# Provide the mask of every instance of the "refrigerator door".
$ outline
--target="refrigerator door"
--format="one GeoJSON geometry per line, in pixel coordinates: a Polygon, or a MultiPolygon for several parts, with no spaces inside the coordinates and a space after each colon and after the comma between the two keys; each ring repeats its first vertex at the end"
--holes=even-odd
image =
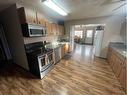
{"type": "Polygon", "coordinates": [[[0,39],[0,61],[2,61],[6,59],[4,50],[3,49],[2,44],[0,39]]]}
{"type": "Polygon", "coordinates": [[[95,41],[94,44],[95,50],[94,55],[97,57],[101,57],[100,53],[101,55],[102,44],[104,31],[103,30],[100,30],[96,31],[95,41]]]}
{"type": "Polygon", "coordinates": [[[4,34],[4,31],[2,25],[0,25],[0,41],[1,53],[2,55],[2,51],[3,52],[6,58],[6,60],[8,60],[12,59],[12,58],[8,44],[6,38],[4,34]]]}

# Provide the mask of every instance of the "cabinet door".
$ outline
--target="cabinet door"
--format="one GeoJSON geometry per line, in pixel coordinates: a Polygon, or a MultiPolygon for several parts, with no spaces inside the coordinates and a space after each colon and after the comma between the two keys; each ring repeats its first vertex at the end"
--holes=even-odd
{"type": "Polygon", "coordinates": [[[63,26],[59,25],[59,35],[63,36],[62,35],[62,27],[63,26]]]}
{"type": "Polygon", "coordinates": [[[36,13],[37,12],[30,9],[22,7],[18,9],[18,13],[21,25],[22,24],[26,23],[37,24],[36,13]]]}
{"type": "Polygon", "coordinates": [[[59,35],[59,25],[57,24],[55,24],[56,30],[56,35],[59,35]]]}
{"type": "Polygon", "coordinates": [[[66,43],[65,46],[65,54],[69,52],[69,44],[66,43]]]}
{"type": "Polygon", "coordinates": [[[62,34],[63,35],[65,35],[65,31],[64,26],[61,26],[62,30],[61,28],[62,34]]]}
{"type": "Polygon", "coordinates": [[[114,72],[116,76],[117,77],[118,77],[122,68],[123,62],[121,59],[116,56],[115,60],[116,60],[113,67],[114,72]]]}
{"type": "Polygon", "coordinates": [[[121,74],[120,72],[119,79],[121,84],[124,89],[126,90],[126,74],[127,76],[126,71],[126,67],[125,64],[121,70],[121,74]]]}
{"type": "Polygon", "coordinates": [[[56,26],[53,22],[51,25],[51,28],[54,35],[56,35],[56,26]]]}
{"type": "Polygon", "coordinates": [[[61,49],[61,57],[63,58],[65,54],[65,46],[62,46],[61,49]]]}
{"type": "Polygon", "coordinates": [[[47,20],[46,24],[47,34],[49,35],[53,35],[53,33],[51,29],[51,25],[47,20]]]}
{"type": "Polygon", "coordinates": [[[25,8],[26,21],[27,23],[36,24],[37,24],[37,22],[36,11],[34,11],[30,9],[25,8]]]}
{"type": "Polygon", "coordinates": [[[108,49],[107,60],[110,65],[111,57],[112,49],[109,47],[108,49]]]}
{"type": "Polygon", "coordinates": [[[112,51],[111,57],[112,55],[111,59],[110,64],[112,68],[113,68],[113,67],[116,62],[116,57],[114,53],[112,51]]]}
{"type": "Polygon", "coordinates": [[[41,26],[46,26],[46,21],[42,14],[37,12],[37,23],[43,25],[41,26]]]}

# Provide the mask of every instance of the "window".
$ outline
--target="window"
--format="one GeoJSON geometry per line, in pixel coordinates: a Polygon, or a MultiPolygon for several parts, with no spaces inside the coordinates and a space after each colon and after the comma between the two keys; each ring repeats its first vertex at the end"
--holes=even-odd
{"type": "Polygon", "coordinates": [[[87,32],[86,37],[91,38],[92,38],[93,34],[93,30],[87,30],[87,32]]]}
{"type": "Polygon", "coordinates": [[[82,26],[78,25],[75,25],[75,28],[80,28],[82,26]]]}
{"type": "Polygon", "coordinates": [[[83,34],[83,31],[75,31],[75,36],[82,38],[83,34]]]}

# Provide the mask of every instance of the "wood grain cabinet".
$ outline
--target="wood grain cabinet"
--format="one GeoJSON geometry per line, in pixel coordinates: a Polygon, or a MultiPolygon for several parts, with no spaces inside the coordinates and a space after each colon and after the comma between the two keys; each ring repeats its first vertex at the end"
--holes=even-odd
{"type": "Polygon", "coordinates": [[[64,26],[61,26],[61,33],[62,31],[61,35],[65,35],[65,30],[64,26]]]}
{"type": "Polygon", "coordinates": [[[65,45],[65,53],[68,53],[72,51],[71,46],[71,44],[67,43],[65,45]]]}
{"type": "Polygon", "coordinates": [[[56,30],[57,32],[56,25],[55,23],[52,23],[51,26],[52,31],[55,36],[56,34],[56,30]]]}
{"type": "Polygon", "coordinates": [[[21,24],[28,23],[33,24],[37,24],[38,23],[37,20],[36,11],[34,11],[30,9],[22,7],[18,9],[18,13],[20,21],[21,24]]]}
{"type": "Polygon", "coordinates": [[[59,35],[62,36],[64,35],[64,26],[53,23],[51,25],[52,34],[59,36],[59,35]]]}
{"type": "Polygon", "coordinates": [[[71,52],[71,45],[67,43],[65,44],[61,47],[61,57],[63,58],[67,53],[71,52]]]}
{"type": "Polygon", "coordinates": [[[59,36],[59,35],[63,36],[64,34],[64,26],[56,24],[57,23],[51,23],[47,20],[44,18],[43,14],[40,13],[30,9],[28,8],[22,7],[17,9],[18,11],[19,19],[21,24],[29,23],[30,24],[36,24],[40,25],[45,26],[47,30],[47,34],[50,35],[54,35],[59,36]]]}
{"type": "Polygon", "coordinates": [[[62,27],[63,26],[59,25],[59,35],[62,36],[62,27]]]}
{"type": "Polygon", "coordinates": [[[37,24],[39,24],[43,26],[46,26],[46,20],[42,14],[38,12],[37,13],[37,24]]]}
{"type": "Polygon", "coordinates": [[[59,26],[59,35],[62,36],[64,35],[64,26],[60,25],[59,26]]]}
{"type": "Polygon", "coordinates": [[[124,89],[125,91],[126,89],[126,83],[127,85],[126,80],[126,68],[127,67],[123,66],[120,73],[119,78],[121,84],[124,89]]]}
{"type": "Polygon", "coordinates": [[[46,26],[47,34],[50,35],[54,35],[53,30],[52,32],[51,22],[50,24],[47,20],[46,22],[46,26]]]}
{"type": "Polygon", "coordinates": [[[126,68],[127,62],[125,57],[121,55],[116,51],[113,49],[113,48],[109,47],[107,60],[109,64],[113,70],[115,74],[115,75],[118,79],[124,90],[126,91],[126,85],[127,85],[126,81],[126,77],[127,73],[126,68]]]}
{"type": "Polygon", "coordinates": [[[56,35],[60,35],[60,31],[59,26],[60,25],[56,24],[56,35]]]}

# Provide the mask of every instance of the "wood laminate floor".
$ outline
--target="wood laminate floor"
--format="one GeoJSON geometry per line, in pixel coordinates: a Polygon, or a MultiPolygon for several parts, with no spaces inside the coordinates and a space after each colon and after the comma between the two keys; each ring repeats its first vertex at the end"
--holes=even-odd
{"type": "Polygon", "coordinates": [[[75,50],[72,54],[72,57],[70,54],[68,55],[56,65],[55,66],[53,70],[51,70],[49,74],[41,80],[35,77],[21,68],[15,65],[3,66],[1,66],[0,71],[0,95],[125,95],[125,94],[118,81],[114,75],[111,69],[105,60],[97,58],[94,58],[93,54],[92,53],[93,48],[90,46],[86,46],[76,45],[75,50]]]}

